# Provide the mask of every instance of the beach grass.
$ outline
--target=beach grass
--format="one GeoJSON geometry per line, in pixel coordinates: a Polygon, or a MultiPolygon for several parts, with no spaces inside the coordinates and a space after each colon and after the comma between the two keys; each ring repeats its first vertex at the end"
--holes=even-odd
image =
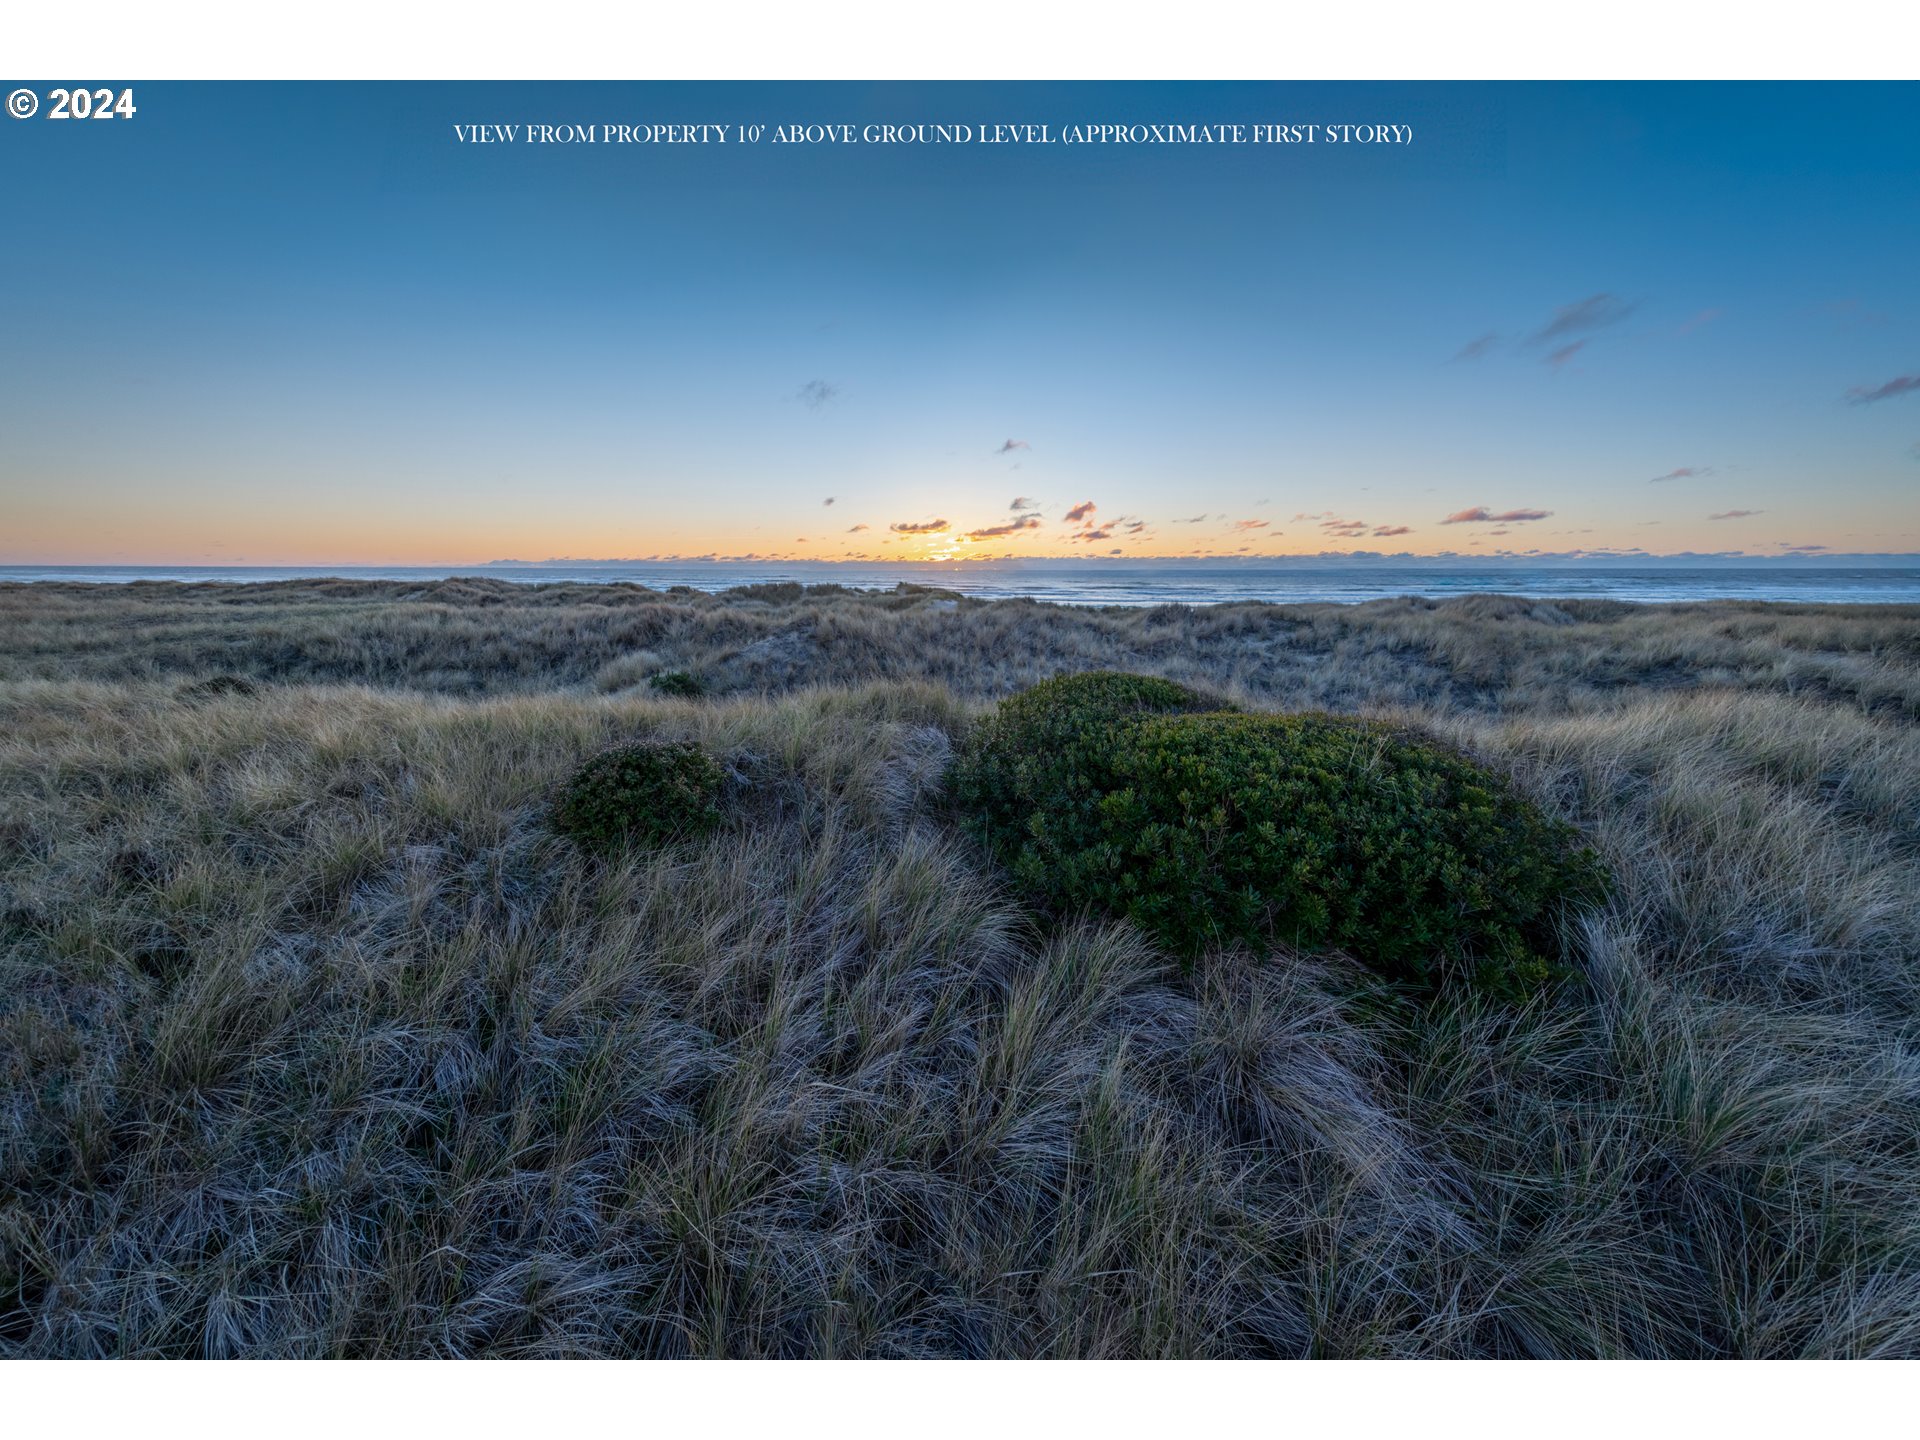
{"type": "Polygon", "coordinates": [[[0,587],[0,1354],[31,1356],[1915,1356],[1920,1346],[1920,608],[1466,599],[1104,610],[771,586],[713,596],[591,586],[339,583],[0,587]],[[1121,668],[1205,686],[1251,711],[1332,708],[1425,732],[1494,769],[1597,849],[1614,883],[1566,925],[1566,979],[1527,1000],[1395,992],[1343,956],[1240,947],[1177,957],[1104,915],[1037,915],[952,817],[944,783],[955,744],[996,699],[1054,673],[1121,668]],[[553,832],[553,800],[587,757],[632,741],[695,741],[725,765],[726,820],[667,845],[593,854],[553,832]]]}

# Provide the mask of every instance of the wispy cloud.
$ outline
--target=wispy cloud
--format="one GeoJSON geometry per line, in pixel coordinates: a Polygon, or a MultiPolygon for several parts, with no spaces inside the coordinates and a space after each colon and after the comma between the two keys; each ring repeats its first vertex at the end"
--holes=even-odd
{"type": "Polygon", "coordinates": [[[1876,387],[1858,386],[1848,391],[1846,397],[1849,403],[1856,405],[1870,404],[1910,393],[1920,393],[1920,374],[1898,376],[1876,387]]]}
{"type": "Polygon", "coordinates": [[[1547,345],[1609,326],[1627,318],[1635,307],[1610,293],[1602,292],[1558,308],[1551,320],[1531,337],[1531,342],[1538,345],[1547,345]]]}
{"type": "Polygon", "coordinates": [[[1714,513],[1707,516],[1709,521],[1723,521],[1750,517],[1767,513],[1763,510],[1734,509],[1724,512],[1714,513]]]}
{"type": "Polygon", "coordinates": [[[1246,532],[1268,527],[1270,522],[1263,519],[1244,519],[1233,522],[1231,527],[1235,532],[1246,532]]]}
{"type": "Polygon", "coordinates": [[[1648,483],[1656,484],[1709,476],[1715,473],[1713,466],[1694,467],[1680,467],[1650,479],[1648,483]]]}
{"type": "Polygon", "coordinates": [[[1008,507],[1009,511],[1016,513],[1035,511],[1039,508],[1038,502],[1031,497],[1017,496],[1012,501],[1008,507]]]}
{"type": "Polygon", "coordinates": [[[1079,542],[1092,542],[1106,540],[1112,538],[1112,531],[1103,528],[1085,530],[1073,536],[1072,539],[1079,542]]]}
{"type": "Polygon", "coordinates": [[[1067,523],[1078,523],[1087,519],[1097,508],[1094,502],[1088,500],[1075,505],[1067,511],[1064,518],[1067,523]]]}
{"type": "MultiPolygon", "coordinates": [[[[1203,523],[1211,517],[1204,513],[1196,516],[1175,519],[1170,523],[1177,524],[1196,524],[1203,523]]],[[[1916,446],[1916,452],[1920,454],[1920,446],[1916,446]]]]}
{"type": "Polygon", "coordinates": [[[1009,438],[994,452],[1002,455],[1018,451],[1026,451],[1032,449],[1028,441],[1009,438]]]}
{"type": "Polygon", "coordinates": [[[1488,332],[1464,344],[1455,354],[1450,363],[1457,363],[1474,361],[1482,358],[1497,345],[1501,337],[1497,332],[1488,332]]]}
{"type": "Polygon", "coordinates": [[[967,539],[977,540],[1009,536],[1023,531],[1040,528],[1042,522],[1037,516],[1025,515],[1000,525],[985,527],[967,532],[967,539]]]}
{"type": "Polygon", "coordinates": [[[807,381],[799,390],[794,398],[810,408],[819,409],[842,393],[837,385],[822,379],[807,381]]]}
{"type": "Polygon", "coordinates": [[[1537,521],[1549,517],[1553,512],[1546,510],[1526,508],[1494,513],[1484,506],[1478,506],[1456,512],[1442,519],[1439,523],[1448,525],[1459,524],[1505,524],[1537,521]]]}
{"type": "Polygon", "coordinates": [[[902,534],[925,534],[943,532],[950,528],[949,523],[945,518],[920,522],[895,522],[889,527],[892,531],[902,534]]]}
{"type": "Polygon", "coordinates": [[[1412,527],[1402,525],[1377,527],[1372,532],[1373,537],[1394,537],[1414,533],[1412,527]]]}
{"type": "Polygon", "coordinates": [[[1790,553],[1815,553],[1827,550],[1827,546],[1819,544],[1788,544],[1784,542],[1778,542],[1782,549],[1790,553]]]}
{"type": "Polygon", "coordinates": [[[837,496],[828,496],[823,499],[822,505],[829,507],[836,503],[837,496]]]}
{"type": "Polygon", "coordinates": [[[870,527],[867,523],[859,523],[850,527],[846,533],[851,534],[855,534],[869,531],[870,527]]]}
{"type": "Polygon", "coordinates": [[[1555,368],[1562,367],[1574,358],[1586,345],[1587,341],[1583,339],[1554,349],[1545,358],[1544,363],[1555,368]]]}

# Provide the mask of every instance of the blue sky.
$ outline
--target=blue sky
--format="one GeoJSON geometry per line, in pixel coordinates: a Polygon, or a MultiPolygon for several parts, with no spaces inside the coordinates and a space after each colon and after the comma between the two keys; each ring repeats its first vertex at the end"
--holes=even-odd
{"type": "Polygon", "coordinates": [[[1110,554],[1390,551],[1920,551],[1920,87],[1859,85],[154,85],[136,85],[132,120],[1,123],[0,560],[18,563],[470,563],[503,556],[1110,554]],[[456,123],[973,123],[1410,124],[1412,145],[1036,146],[460,144],[456,123]]]}

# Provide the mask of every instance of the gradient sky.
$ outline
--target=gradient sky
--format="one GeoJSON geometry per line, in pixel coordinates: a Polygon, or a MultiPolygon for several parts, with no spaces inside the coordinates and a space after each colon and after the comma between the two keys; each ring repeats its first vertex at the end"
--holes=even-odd
{"type": "Polygon", "coordinates": [[[131,121],[0,121],[0,561],[15,563],[467,564],[503,557],[1307,554],[1332,551],[1920,551],[1920,87],[1859,85],[146,85],[131,121]],[[1411,147],[461,145],[456,123],[937,122],[1399,123],[1415,128],[1411,147]]]}

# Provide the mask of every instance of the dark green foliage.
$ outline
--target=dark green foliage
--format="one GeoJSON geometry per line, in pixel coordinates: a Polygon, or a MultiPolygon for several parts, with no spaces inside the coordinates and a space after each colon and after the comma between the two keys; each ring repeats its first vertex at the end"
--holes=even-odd
{"type": "Polygon", "coordinates": [[[1091,906],[1126,915],[1180,954],[1235,940],[1347,951],[1389,977],[1430,985],[1455,977],[1504,994],[1524,993],[1547,979],[1555,918],[1565,903],[1599,895],[1601,874],[1570,828],[1541,814],[1499,778],[1453,751],[1393,726],[1329,715],[1191,714],[1199,697],[1128,688],[1110,675],[1086,698],[1037,688],[1007,703],[962,752],[953,786],[960,804],[1024,887],[1060,906],[1091,906]]]}
{"type": "Polygon", "coordinates": [[[604,752],[584,762],[566,784],[553,809],[553,827],[589,851],[605,853],[627,844],[652,845],[710,830],[721,820],[720,799],[726,777],[719,762],[693,742],[632,742],[604,752]]]}
{"type": "Polygon", "coordinates": [[[1226,702],[1158,677],[1104,671],[1061,676],[1040,683],[1001,702],[994,715],[974,727],[962,745],[949,779],[952,795],[992,846],[1005,855],[1029,854],[1028,868],[1046,872],[1066,863],[1108,787],[1114,733],[1121,723],[1143,715],[1182,715],[1224,709],[1226,702]]]}
{"type": "Polygon", "coordinates": [[[696,674],[682,670],[658,672],[649,677],[649,685],[655,690],[665,695],[680,698],[698,698],[706,693],[706,685],[696,674]]]}

